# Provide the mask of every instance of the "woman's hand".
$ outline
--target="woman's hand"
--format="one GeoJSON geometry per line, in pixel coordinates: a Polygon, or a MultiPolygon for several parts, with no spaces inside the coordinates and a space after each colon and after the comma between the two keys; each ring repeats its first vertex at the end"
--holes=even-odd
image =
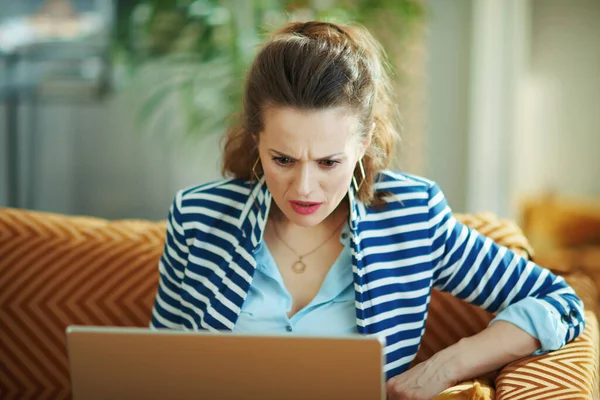
{"type": "Polygon", "coordinates": [[[515,360],[531,354],[541,346],[539,340],[533,337],[513,324],[503,321],[498,321],[493,323],[476,335],[462,339],[458,342],[437,353],[431,358],[400,375],[390,379],[386,386],[388,400],[400,400],[431,399],[443,391],[466,379],[470,379],[495,370],[515,360]]]}
{"type": "Polygon", "coordinates": [[[458,381],[461,358],[459,345],[455,344],[437,353],[428,360],[416,365],[404,373],[394,377],[387,381],[386,388],[388,400],[428,400],[436,396],[445,390],[455,385],[458,381]]]}
{"type": "Polygon", "coordinates": [[[428,360],[419,364],[407,371],[387,381],[386,388],[388,400],[429,400],[448,388],[456,384],[456,380],[453,377],[453,369],[451,359],[447,358],[441,352],[428,360]]]}

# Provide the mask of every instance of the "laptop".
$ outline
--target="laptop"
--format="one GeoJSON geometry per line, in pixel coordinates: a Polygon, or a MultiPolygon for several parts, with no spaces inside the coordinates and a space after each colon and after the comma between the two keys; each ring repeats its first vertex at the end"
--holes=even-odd
{"type": "Polygon", "coordinates": [[[248,399],[281,400],[311,399],[376,400],[385,399],[385,384],[383,370],[383,355],[384,339],[357,335],[329,337],[286,335],[257,335],[228,332],[219,333],[174,331],[158,329],[80,326],[70,326],[66,329],[72,393],[74,400],[166,399],[170,400],[199,399],[221,400],[230,399],[244,400],[248,399]]]}

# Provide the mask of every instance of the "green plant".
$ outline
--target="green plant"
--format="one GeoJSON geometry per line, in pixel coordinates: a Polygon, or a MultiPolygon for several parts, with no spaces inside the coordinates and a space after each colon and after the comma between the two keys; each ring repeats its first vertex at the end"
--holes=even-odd
{"type": "Polygon", "coordinates": [[[146,0],[133,5],[130,1],[118,0],[116,23],[113,39],[115,60],[122,66],[131,80],[140,82],[141,95],[139,117],[143,130],[177,131],[196,138],[222,129],[227,116],[239,110],[245,72],[264,34],[290,20],[307,19],[321,19],[344,23],[357,22],[369,27],[387,48],[396,48],[411,32],[415,23],[423,20],[424,8],[420,0],[185,0],[146,0]],[[182,122],[176,130],[171,123],[165,123],[167,115],[182,122]]]}

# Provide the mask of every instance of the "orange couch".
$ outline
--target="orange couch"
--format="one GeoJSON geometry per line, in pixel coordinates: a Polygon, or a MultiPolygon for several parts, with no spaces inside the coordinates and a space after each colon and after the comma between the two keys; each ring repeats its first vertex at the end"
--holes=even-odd
{"type": "MultiPolygon", "coordinates": [[[[115,221],[0,208],[0,399],[70,399],[70,389],[65,330],[67,325],[148,326],[158,282],[158,260],[162,252],[165,227],[164,222],[123,220],[115,221]]],[[[587,399],[598,398],[598,324],[594,312],[587,311],[587,328],[582,336],[562,349],[542,356],[524,358],[480,379],[465,382],[440,394],[437,399],[587,399]]],[[[421,361],[463,337],[477,333],[493,318],[491,314],[446,294],[434,291],[425,336],[416,361],[421,361]]],[[[527,256],[532,251],[517,226],[488,215],[456,215],[459,219],[499,242],[527,256]]],[[[596,310],[597,288],[587,277],[574,275],[567,277],[591,310],[596,310]]]]}

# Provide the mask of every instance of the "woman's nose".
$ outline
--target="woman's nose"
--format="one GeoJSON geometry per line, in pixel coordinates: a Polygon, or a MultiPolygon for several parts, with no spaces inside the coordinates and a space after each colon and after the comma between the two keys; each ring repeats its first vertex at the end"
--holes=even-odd
{"type": "Polygon", "coordinates": [[[298,170],[298,172],[295,178],[295,182],[296,190],[299,196],[307,197],[311,193],[312,189],[313,180],[309,165],[302,165],[298,170]]]}

